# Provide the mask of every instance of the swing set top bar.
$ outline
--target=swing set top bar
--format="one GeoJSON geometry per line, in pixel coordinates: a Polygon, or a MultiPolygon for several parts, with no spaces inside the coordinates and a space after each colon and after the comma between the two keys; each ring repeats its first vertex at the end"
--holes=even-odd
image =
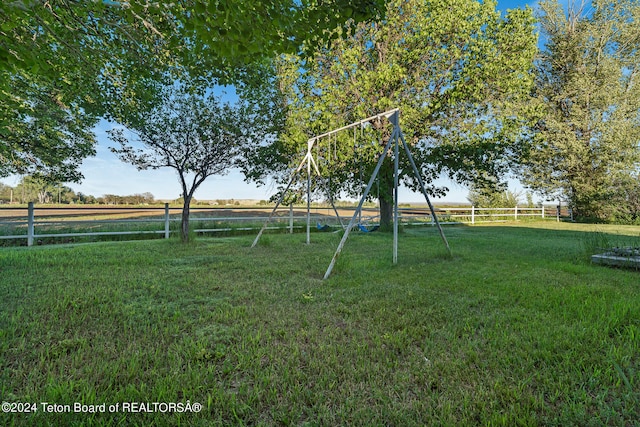
{"type": "Polygon", "coordinates": [[[400,111],[399,107],[391,110],[357,121],[326,133],[312,137],[308,141],[310,145],[309,148],[316,141],[322,138],[333,135],[344,130],[348,129],[353,127],[360,126],[365,123],[370,122],[382,117],[389,118],[400,111]]]}

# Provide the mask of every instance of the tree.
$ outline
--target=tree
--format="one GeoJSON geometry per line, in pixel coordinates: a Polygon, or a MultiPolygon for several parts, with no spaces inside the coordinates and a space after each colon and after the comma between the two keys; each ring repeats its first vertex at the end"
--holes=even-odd
{"type": "Polygon", "coordinates": [[[121,146],[112,149],[122,160],[133,164],[140,170],[166,167],[174,169],[178,175],[182,190],[183,205],[182,214],[181,239],[185,242],[189,240],[189,222],[190,204],[197,189],[209,176],[226,173],[229,169],[242,163],[246,152],[252,150],[256,144],[271,137],[279,128],[277,113],[270,103],[262,104],[255,101],[256,97],[248,94],[234,105],[222,104],[213,94],[205,95],[191,93],[183,88],[171,86],[164,89],[156,107],[149,114],[139,118],[130,128],[134,135],[127,135],[124,129],[115,129],[108,131],[110,138],[121,146]],[[136,143],[142,144],[143,148],[135,148],[136,143]]]}
{"type": "Polygon", "coordinates": [[[96,197],[93,195],[88,195],[81,192],[78,192],[72,201],[73,203],[84,204],[105,204],[104,197],[96,197]]]}
{"type": "Polygon", "coordinates": [[[613,218],[616,203],[624,199],[618,197],[623,189],[619,184],[637,175],[640,159],[639,145],[640,139],[640,52],[637,48],[640,38],[640,5],[637,1],[623,0],[610,1],[600,0],[587,3],[572,2],[566,12],[557,0],[547,0],[540,3],[540,23],[547,42],[537,62],[537,75],[535,89],[535,100],[541,108],[541,117],[532,129],[530,150],[523,163],[523,181],[528,187],[549,198],[566,200],[577,216],[598,218],[604,220],[613,218]]]}
{"type": "Polygon", "coordinates": [[[115,205],[119,204],[121,197],[117,195],[110,194],[106,194],[102,196],[102,198],[105,204],[110,205],[115,205]]]}
{"type": "Polygon", "coordinates": [[[0,203],[9,203],[13,202],[13,197],[14,197],[13,193],[14,189],[10,186],[2,183],[0,183],[0,203]]]}
{"type": "Polygon", "coordinates": [[[195,0],[176,2],[145,2],[121,0],[74,1],[15,0],[0,2],[0,175],[41,172],[56,175],[51,179],[76,181],[81,178],[77,168],[79,160],[92,154],[95,142],[88,131],[98,116],[132,124],[138,111],[152,108],[151,102],[162,85],[185,76],[193,76],[193,82],[202,87],[210,87],[217,83],[234,83],[256,79],[251,67],[270,59],[276,52],[292,52],[328,40],[336,26],[342,25],[348,17],[359,21],[383,14],[384,0],[330,1],[266,0],[249,2],[238,0],[195,0]],[[34,123],[44,125],[50,132],[56,118],[64,116],[76,122],[70,135],[63,126],[54,127],[57,134],[52,142],[26,139],[34,123]],[[44,99],[47,109],[35,108],[44,99]],[[13,90],[17,81],[20,90],[13,90]]]}
{"type": "Polygon", "coordinates": [[[53,182],[69,181],[78,182],[82,176],[77,169],[84,158],[95,153],[94,146],[96,141],[92,129],[96,122],[96,118],[85,111],[81,106],[74,103],[66,105],[61,96],[61,92],[54,87],[42,82],[36,82],[28,75],[13,74],[7,77],[7,81],[12,87],[0,104],[0,122],[4,124],[0,129],[0,177],[12,174],[35,175],[46,178],[53,182]]]}
{"type": "Polygon", "coordinates": [[[49,181],[37,176],[24,176],[20,181],[16,187],[14,193],[21,201],[21,203],[34,202],[42,204],[52,202],[54,199],[54,194],[57,195],[57,186],[53,184],[49,181]]]}
{"type": "MultiPolygon", "coordinates": [[[[387,5],[386,19],[370,24],[353,24],[326,48],[320,50],[311,59],[290,58],[280,65],[280,83],[289,113],[286,134],[278,142],[277,150],[272,149],[269,159],[287,159],[304,149],[308,138],[393,108],[401,108],[401,125],[425,181],[429,183],[444,173],[459,182],[472,182],[486,176],[500,176],[509,166],[508,156],[518,140],[524,122],[525,104],[532,82],[532,62],[536,49],[533,14],[530,9],[515,9],[501,17],[494,1],[456,0],[394,0],[387,5]]],[[[362,187],[362,177],[370,178],[381,144],[354,147],[354,135],[346,135],[332,143],[332,161],[323,163],[324,174],[330,177],[335,190],[358,196],[362,187]]],[[[391,222],[393,191],[393,163],[388,159],[380,171],[379,192],[381,227],[388,227],[391,222]]],[[[390,135],[389,127],[383,122],[372,124],[372,129],[363,129],[370,141],[376,138],[384,147],[390,135]]],[[[401,164],[402,179],[410,187],[416,189],[417,183],[408,164],[401,164]]],[[[448,189],[430,186],[431,194],[444,194],[448,189]]],[[[321,157],[328,159],[328,147],[318,147],[321,157]]]]}
{"type": "MultiPolygon", "coordinates": [[[[520,202],[521,193],[510,190],[503,185],[496,188],[496,186],[490,186],[474,185],[471,189],[467,198],[467,199],[472,206],[484,208],[515,208],[520,202]]],[[[531,206],[532,202],[529,203],[531,206]]]]}
{"type": "Polygon", "coordinates": [[[112,71],[123,71],[144,61],[151,65],[153,60],[177,58],[181,64],[190,67],[208,66],[197,74],[211,72],[217,77],[231,77],[235,80],[246,65],[272,58],[274,54],[287,52],[292,53],[324,43],[333,37],[332,31],[349,19],[359,22],[380,16],[384,13],[385,4],[384,0],[331,0],[327,1],[269,0],[257,0],[249,2],[238,0],[194,0],[186,2],[135,2],[123,0],[107,0],[88,2],[61,0],[54,2],[38,0],[17,0],[0,4],[0,28],[2,39],[0,46],[0,68],[11,70],[29,70],[49,75],[63,62],[73,66],[67,73],[79,72],[78,65],[90,66],[89,72],[93,78],[104,68],[100,66],[109,63],[112,71]],[[150,53],[151,57],[130,61],[140,53],[150,53]],[[101,58],[93,55],[109,51],[111,56],[101,58]]]}
{"type": "Polygon", "coordinates": [[[633,224],[640,225],[640,177],[636,174],[623,177],[620,181],[613,182],[616,190],[612,198],[610,220],[617,223],[633,224]]]}
{"type": "Polygon", "coordinates": [[[155,38],[148,36],[143,23],[133,20],[127,21],[126,16],[115,8],[105,6],[98,2],[77,3],[68,1],[48,2],[32,0],[5,2],[0,5],[0,160],[0,176],[13,173],[30,174],[36,173],[55,181],[79,181],[82,177],[78,170],[80,160],[94,153],[95,139],[91,129],[99,116],[120,117],[128,111],[143,108],[141,101],[167,70],[169,62],[154,45],[155,38]]]}

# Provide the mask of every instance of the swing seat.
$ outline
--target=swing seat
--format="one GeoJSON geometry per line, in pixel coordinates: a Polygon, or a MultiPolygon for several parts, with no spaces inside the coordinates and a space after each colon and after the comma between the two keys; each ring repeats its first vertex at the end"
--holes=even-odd
{"type": "Polygon", "coordinates": [[[374,226],[370,229],[367,229],[364,225],[360,224],[358,224],[358,226],[359,230],[366,233],[371,232],[377,231],[379,229],[379,225],[374,226]]]}
{"type": "Polygon", "coordinates": [[[330,226],[327,224],[322,225],[319,221],[317,224],[317,229],[320,231],[328,231],[330,230],[330,226]]]}

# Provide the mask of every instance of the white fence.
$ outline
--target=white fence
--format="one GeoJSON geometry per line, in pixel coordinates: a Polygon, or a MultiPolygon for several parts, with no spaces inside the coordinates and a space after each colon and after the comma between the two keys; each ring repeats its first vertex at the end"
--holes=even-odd
{"type": "Polygon", "coordinates": [[[444,224],[448,221],[475,224],[479,222],[495,222],[516,221],[524,219],[540,218],[541,219],[554,219],[557,221],[566,218],[573,220],[572,211],[566,208],[561,209],[557,207],[553,208],[547,206],[539,207],[521,207],[517,206],[513,208],[485,208],[470,206],[472,207],[463,207],[441,208],[435,210],[440,219],[444,224]]]}
{"type": "MultiPolygon", "coordinates": [[[[178,227],[171,227],[172,223],[180,222],[181,208],[170,208],[167,203],[164,208],[98,207],[59,207],[35,206],[31,202],[27,208],[0,208],[0,239],[25,239],[28,247],[47,238],[72,238],[81,237],[154,234],[167,238],[178,231],[178,227]],[[94,231],[102,227],[103,231],[94,231]]],[[[571,215],[569,211],[561,212],[556,208],[543,207],[483,208],[461,207],[436,208],[436,213],[442,225],[514,221],[533,218],[558,220],[571,215]]],[[[193,232],[200,233],[245,232],[259,229],[271,210],[267,207],[251,208],[230,207],[226,208],[191,208],[191,221],[195,226],[193,232]],[[209,215],[203,217],[199,213],[209,215]]],[[[291,233],[297,228],[303,228],[306,221],[306,208],[289,206],[281,209],[276,213],[271,230],[285,230],[291,233]]],[[[434,225],[428,208],[399,208],[401,223],[405,225],[434,225]]],[[[332,209],[323,207],[311,209],[311,217],[314,224],[336,227],[339,223],[332,209]]],[[[377,221],[377,209],[370,208],[363,211],[359,224],[370,225],[377,221]]],[[[352,216],[355,208],[337,208],[344,223],[352,216]]]]}

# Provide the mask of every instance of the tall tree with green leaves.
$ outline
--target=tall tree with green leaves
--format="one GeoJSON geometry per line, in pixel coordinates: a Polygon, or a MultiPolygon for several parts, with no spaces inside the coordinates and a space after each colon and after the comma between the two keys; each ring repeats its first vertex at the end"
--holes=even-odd
{"type": "Polygon", "coordinates": [[[183,87],[169,86],[162,91],[156,106],[149,112],[141,115],[125,129],[118,128],[108,131],[110,139],[120,145],[111,149],[124,161],[133,164],[140,170],[164,168],[171,168],[176,171],[181,185],[183,202],[181,232],[182,242],[188,242],[189,235],[190,204],[197,189],[209,176],[226,174],[232,167],[240,167],[247,155],[256,145],[273,137],[280,127],[278,110],[274,109],[270,96],[256,96],[257,89],[250,90],[246,97],[241,97],[235,104],[223,103],[214,95],[192,92],[183,87]]]}
{"type": "Polygon", "coordinates": [[[137,68],[142,61],[152,66],[154,62],[178,59],[183,66],[194,67],[208,66],[194,74],[201,76],[211,73],[218,78],[225,75],[234,79],[240,78],[245,66],[283,52],[295,53],[302,49],[310,49],[331,39],[335,28],[344,25],[346,20],[365,21],[384,14],[385,0],[256,0],[249,2],[241,0],[195,0],[175,2],[147,2],[123,0],[100,0],[85,2],[70,0],[14,0],[0,3],[0,69],[29,71],[50,77],[57,71],[83,74],[79,66],[87,66],[85,77],[98,77],[107,63],[113,72],[136,71],[131,77],[140,77],[143,70],[137,68]],[[103,57],[97,55],[105,52],[111,55],[103,57]],[[146,55],[135,60],[141,53],[146,55]]]}
{"type": "Polygon", "coordinates": [[[483,208],[515,208],[520,202],[521,192],[509,190],[506,185],[499,186],[499,188],[492,186],[473,185],[467,197],[467,199],[472,206],[483,208]]]}
{"type": "Polygon", "coordinates": [[[12,203],[14,200],[14,196],[13,192],[14,190],[11,186],[1,183],[0,184],[0,203],[12,203]]]}
{"type": "Polygon", "coordinates": [[[6,97],[0,104],[0,116],[3,123],[0,127],[0,177],[12,174],[35,175],[45,178],[53,182],[79,181],[82,177],[78,169],[83,159],[96,153],[94,147],[96,141],[92,129],[96,122],[96,117],[88,113],[79,105],[72,101],[67,104],[61,92],[52,85],[36,81],[31,76],[17,73],[6,77],[12,89],[5,93],[6,97]]]}
{"type": "MultiPolygon", "coordinates": [[[[280,84],[289,113],[286,134],[278,141],[279,147],[270,153],[286,153],[285,159],[305,149],[308,138],[393,108],[401,108],[401,125],[425,182],[431,182],[443,173],[459,182],[472,182],[487,176],[501,176],[509,167],[509,157],[518,141],[526,116],[526,99],[533,83],[532,66],[537,41],[532,10],[515,8],[504,15],[497,11],[495,1],[457,0],[395,0],[388,3],[385,19],[374,23],[360,24],[354,23],[326,48],[321,49],[312,57],[304,59],[290,57],[281,63],[280,84]]],[[[366,136],[361,140],[357,133],[337,137],[330,147],[319,147],[320,156],[331,160],[322,162],[324,173],[331,178],[333,189],[358,197],[362,188],[362,178],[370,178],[378,155],[390,136],[389,126],[383,120],[362,131],[366,136]]],[[[375,194],[379,195],[382,228],[391,224],[393,192],[393,163],[388,159],[383,165],[375,194]]],[[[402,180],[413,189],[418,186],[407,163],[401,163],[402,180]]],[[[443,194],[448,189],[429,186],[432,194],[443,194]]]]}
{"type": "Polygon", "coordinates": [[[253,64],[268,61],[277,53],[301,51],[332,38],[332,31],[350,16],[359,22],[384,13],[384,0],[332,0],[328,1],[302,0],[194,0],[177,2],[112,0],[81,1],[67,0],[13,0],[0,2],[0,176],[12,173],[54,172],[59,180],[66,172],[68,181],[81,179],[77,169],[78,160],[92,153],[94,141],[87,133],[98,116],[132,124],[138,111],[151,108],[156,93],[162,85],[187,76],[200,87],[211,87],[216,83],[235,83],[259,78],[252,70],[253,64]],[[35,122],[52,126],[54,115],[67,117],[77,122],[68,140],[64,138],[64,125],[57,128],[58,133],[50,143],[25,138],[35,122]],[[46,112],[33,106],[41,102],[42,96],[56,100],[49,104],[46,112]],[[29,86],[29,90],[14,90],[15,81],[29,86]],[[77,139],[81,135],[86,136],[84,142],[77,139]]]}
{"type": "Polygon", "coordinates": [[[640,169],[640,49],[640,3],[633,0],[602,0],[571,2],[567,10],[556,0],[545,0],[540,3],[540,24],[547,43],[538,60],[535,96],[542,113],[541,118],[532,129],[532,142],[524,162],[523,182],[533,190],[550,198],[565,199],[576,215],[602,219],[612,219],[618,203],[624,203],[624,182],[637,175],[640,169]]]}
{"type": "Polygon", "coordinates": [[[25,0],[0,3],[0,176],[15,173],[38,174],[54,181],[77,181],[81,178],[78,167],[82,159],[94,153],[95,140],[92,129],[99,117],[118,118],[145,107],[141,102],[166,74],[173,58],[159,41],[159,36],[146,28],[143,20],[127,19],[122,8],[109,6],[103,2],[76,2],[66,1],[52,2],[25,0]]]}
{"type": "Polygon", "coordinates": [[[57,192],[59,187],[60,186],[38,176],[23,176],[14,191],[17,199],[24,203],[33,202],[42,204],[57,201],[57,192]]]}

